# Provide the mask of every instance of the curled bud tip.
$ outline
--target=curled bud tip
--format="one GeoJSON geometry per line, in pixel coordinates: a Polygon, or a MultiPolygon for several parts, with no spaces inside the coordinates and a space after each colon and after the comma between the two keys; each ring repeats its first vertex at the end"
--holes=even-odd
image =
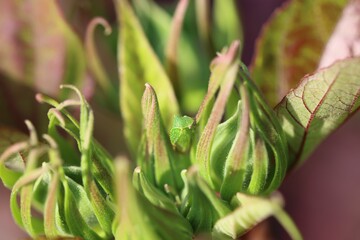
{"type": "Polygon", "coordinates": [[[40,103],[43,103],[44,101],[43,95],[39,93],[38,92],[35,96],[36,101],[40,103]]]}
{"type": "Polygon", "coordinates": [[[92,19],[88,26],[87,30],[89,35],[90,33],[92,36],[94,31],[96,27],[96,26],[101,25],[103,28],[104,26],[104,31],[105,35],[110,35],[112,33],[112,29],[110,25],[107,20],[101,17],[97,17],[93,19],[92,19]]]}

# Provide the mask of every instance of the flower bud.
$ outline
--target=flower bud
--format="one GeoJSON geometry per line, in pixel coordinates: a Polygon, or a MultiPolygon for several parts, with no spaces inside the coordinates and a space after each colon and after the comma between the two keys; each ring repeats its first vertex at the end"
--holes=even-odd
{"type": "MultiPolygon", "coordinates": [[[[285,137],[278,121],[273,111],[265,102],[250,78],[246,67],[235,58],[234,45],[229,50],[213,61],[212,72],[217,75],[218,88],[220,89],[200,138],[196,151],[196,160],[201,170],[200,172],[208,182],[220,193],[222,198],[229,200],[238,192],[256,195],[267,195],[279,187],[285,175],[287,168],[287,147],[285,137]],[[226,103],[235,84],[239,94],[238,110],[228,119],[220,124],[221,119],[224,115],[226,103]]],[[[208,94],[212,86],[210,84],[208,94]]],[[[206,101],[210,100],[205,97],[206,101]]]]}
{"type": "Polygon", "coordinates": [[[172,147],[166,130],[162,122],[157,98],[154,89],[148,84],[146,84],[146,88],[142,99],[143,121],[143,134],[142,141],[140,145],[140,152],[138,155],[138,165],[142,168],[150,182],[161,189],[167,184],[179,190],[183,184],[180,175],[181,170],[188,167],[188,165],[184,159],[176,155],[172,147]]]}
{"type": "Polygon", "coordinates": [[[241,67],[239,71],[240,82],[239,91],[241,95],[241,113],[237,113],[238,118],[236,135],[223,165],[224,169],[220,190],[222,198],[229,199],[237,192],[242,192],[254,195],[267,195],[279,187],[285,175],[287,168],[287,147],[284,135],[279,123],[272,109],[267,105],[250,79],[245,69],[241,67]]]}

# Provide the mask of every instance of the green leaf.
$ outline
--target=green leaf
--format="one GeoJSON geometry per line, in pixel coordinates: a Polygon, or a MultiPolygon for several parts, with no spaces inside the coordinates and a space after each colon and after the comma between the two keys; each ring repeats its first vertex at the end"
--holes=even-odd
{"type": "Polygon", "coordinates": [[[282,5],[284,6],[276,11],[268,23],[263,29],[256,48],[252,70],[254,79],[257,83],[272,107],[292,88],[295,87],[300,79],[307,74],[316,70],[324,47],[329,38],[340,15],[343,8],[348,1],[346,0],[294,0],[282,5]]]}
{"type": "Polygon", "coordinates": [[[0,71],[12,81],[16,81],[28,86],[32,87],[36,90],[54,96],[58,96],[59,92],[58,86],[62,83],[72,83],[81,86],[84,77],[85,65],[85,61],[83,49],[81,43],[78,38],[65,21],[55,0],[53,1],[41,0],[35,4],[30,1],[26,2],[16,1],[1,1],[0,6],[2,13],[0,17],[0,28],[3,36],[0,41],[2,47],[0,50],[0,58],[3,62],[0,66],[0,71]],[[12,22],[11,26],[8,22],[12,22]]]}
{"type": "Polygon", "coordinates": [[[275,215],[283,225],[294,240],[300,240],[302,239],[301,235],[292,221],[282,209],[282,205],[283,205],[281,196],[277,195],[272,196],[269,198],[262,198],[238,193],[233,200],[237,207],[233,212],[216,222],[213,231],[213,240],[233,239],[237,239],[257,224],[272,215],[275,215]]]}
{"type": "Polygon", "coordinates": [[[243,35],[242,26],[238,9],[236,2],[236,0],[214,0],[213,13],[214,18],[213,23],[214,27],[213,34],[214,42],[216,50],[217,51],[221,50],[223,46],[230,45],[234,40],[239,40],[243,43],[243,35]]]}
{"type": "MultiPolygon", "coordinates": [[[[217,54],[212,50],[209,54],[203,43],[199,42],[198,33],[203,28],[196,26],[196,18],[195,5],[200,1],[189,1],[189,4],[184,21],[180,37],[178,42],[180,50],[177,55],[179,80],[179,89],[175,89],[181,109],[185,112],[190,113],[196,112],[197,108],[200,104],[205,93],[205,90],[209,76],[208,67],[210,60],[217,54]]],[[[165,47],[168,43],[170,35],[171,29],[173,6],[164,8],[160,7],[154,0],[133,0],[135,9],[138,16],[144,29],[145,33],[156,53],[165,65],[165,47]]]]}
{"type": "Polygon", "coordinates": [[[297,88],[291,91],[276,108],[277,115],[281,122],[287,137],[289,148],[290,164],[294,166],[302,163],[325,138],[334,131],[359,109],[360,103],[359,99],[360,93],[360,58],[347,59],[349,60],[340,61],[327,68],[321,70],[311,75],[305,77],[297,88]]]}
{"type": "Polygon", "coordinates": [[[167,44],[165,51],[165,59],[166,57],[165,63],[166,69],[171,81],[175,91],[176,95],[179,96],[180,94],[179,69],[178,55],[180,42],[181,33],[182,33],[183,24],[187,9],[189,4],[189,0],[182,0],[178,2],[176,9],[174,13],[170,31],[167,44]]]}
{"type": "Polygon", "coordinates": [[[198,109],[198,107],[201,103],[204,96],[205,96],[209,77],[210,77],[209,66],[211,61],[216,55],[215,51],[207,49],[206,42],[205,44],[199,40],[199,33],[202,29],[196,22],[197,12],[196,5],[201,1],[189,1],[189,4],[186,16],[184,22],[179,47],[180,50],[178,55],[179,59],[179,73],[181,81],[181,91],[180,100],[183,111],[187,113],[195,113],[198,109]]]}
{"type": "Polygon", "coordinates": [[[165,9],[159,6],[156,1],[150,0],[132,0],[135,12],[140,22],[145,34],[156,54],[163,63],[165,63],[165,47],[167,43],[171,28],[172,18],[171,14],[165,9]]]}
{"type": "Polygon", "coordinates": [[[97,240],[98,239],[104,239],[105,236],[99,235],[96,231],[102,232],[99,228],[98,222],[94,213],[90,202],[85,191],[82,186],[76,183],[69,178],[66,177],[61,180],[64,188],[64,200],[63,204],[65,220],[68,227],[71,232],[74,236],[80,236],[85,239],[97,240]]]}
{"type": "Polygon", "coordinates": [[[122,110],[124,122],[124,131],[125,135],[128,140],[130,149],[133,154],[136,152],[141,135],[141,126],[142,122],[141,107],[141,98],[144,84],[148,83],[152,85],[158,94],[159,105],[163,118],[164,123],[167,128],[171,126],[173,116],[177,114],[179,110],[177,101],[169,79],[159,60],[148,42],[134,13],[127,0],[117,0],[116,3],[119,22],[120,26],[119,33],[119,53],[118,57],[120,66],[120,102],[122,110]]]}

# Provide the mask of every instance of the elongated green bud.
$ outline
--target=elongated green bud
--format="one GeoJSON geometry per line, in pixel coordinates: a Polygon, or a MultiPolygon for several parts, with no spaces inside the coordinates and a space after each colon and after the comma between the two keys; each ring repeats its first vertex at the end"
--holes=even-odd
{"type": "MultiPolygon", "coordinates": [[[[219,88],[219,91],[197,146],[196,159],[201,171],[200,172],[204,177],[224,199],[230,200],[237,192],[241,192],[256,195],[267,195],[279,187],[285,175],[287,168],[287,144],[281,127],[273,111],[265,102],[256,87],[253,83],[245,66],[235,58],[237,46],[233,44],[229,49],[213,61],[213,82],[210,81],[208,93],[203,103],[209,106],[210,98],[215,98],[213,93],[219,88]],[[224,110],[232,88],[236,88],[239,96],[239,102],[237,110],[234,115],[222,123],[220,121],[224,114],[224,110]],[[215,81],[218,85],[214,88],[215,81]]],[[[197,116],[197,122],[201,121],[202,105],[197,116]]]]}
{"type": "Polygon", "coordinates": [[[212,169],[211,170],[210,156],[212,146],[217,126],[220,124],[223,114],[224,114],[227,101],[236,80],[238,65],[237,60],[239,47],[239,43],[235,41],[228,50],[222,51],[224,52],[214,59],[211,65],[212,75],[209,84],[207,93],[196,116],[196,123],[200,125],[199,130],[203,129],[197,145],[196,154],[195,158],[202,176],[212,185],[211,175],[212,169]],[[218,90],[220,90],[212,108],[211,114],[207,116],[207,112],[215,95],[218,90]],[[202,126],[205,120],[206,124],[204,128],[202,126]]]}
{"type": "Polygon", "coordinates": [[[180,171],[188,166],[182,164],[184,163],[176,157],[172,147],[166,130],[162,122],[157,97],[154,90],[149,84],[145,84],[146,88],[142,99],[143,123],[143,135],[138,158],[138,163],[144,171],[150,181],[161,189],[167,184],[176,188],[176,189],[180,189],[183,184],[180,175],[180,171]]]}
{"type": "Polygon", "coordinates": [[[220,192],[224,198],[231,198],[237,191],[257,195],[265,195],[270,193],[279,187],[285,175],[287,168],[287,147],[284,135],[279,123],[274,114],[273,110],[267,105],[250,79],[247,70],[242,66],[239,72],[241,82],[239,89],[242,100],[242,112],[239,118],[237,133],[226,160],[223,182],[220,192]]]}
{"type": "Polygon", "coordinates": [[[242,192],[254,195],[265,195],[270,193],[279,187],[285,175],[287,167],[287,148],[284,136],[279,124],[272,110],[263,100],[244,69],[240,68],[239,74],[240,82],[239,91],[241,95],[241,100],[238,111],[228,120],[218,127],[214,142],[214,147],[212,150],[211,166],[216,168],[214,171],[214,181],[219,188],[222,198],[229,199],[237,192],[242,192]],[[218,168],[223,169],[223,171],[218,171],[218,168]],[[234,129],[237,134],[234,136],[234,129]]]}

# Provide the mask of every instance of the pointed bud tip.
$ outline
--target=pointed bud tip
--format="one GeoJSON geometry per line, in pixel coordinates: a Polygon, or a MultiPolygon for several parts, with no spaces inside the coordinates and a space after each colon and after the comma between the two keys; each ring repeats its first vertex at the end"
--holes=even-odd
{"type": "Polygon", "coordinates": [[[141,173],[141,168],[142,167],[138,166],[134,169],[134,173],[139,174],[141,173]]]}
{"type": "Polygon", "coordinates": [[[154,108],[157,103],[157,100],[155,91],[152,86],[148,83],[145,83],[145,89],[142,98],[142,103],[143,113],[145,113],[152,109],[155,110],[154,108]]]}
{"type": "Polygon", "coordinates": [[[233,42],[232,43],[229,48],[224,48],[221,53],[217,53],[217,57],[215,57],[212,61],[210,65],[210,69],[212,69],[218,65],[221,64],[230,64],[238,58],[240,46],[240,42],[241,41],[237,40],[233,42]]]}
{"type": "Polygon", "coordinates": [[[43,103],[44,99],[42,94],[38,93],[35,95],[36,102],[37,101],[39,103],[43,103]]]}
{"type": "Polygon", "coordinates": [[[154,95],[155,93],[154,89],[153,88],[149,83],[145,83],[145,88],[143,96],[146,96],[148,94],[154,95]]]}
{"type": "Polygon", "coordinates": [[[153,90],[153,88],[149,83],[145,83],[145,90],[150,89],[148,90],[153,90]]]}

